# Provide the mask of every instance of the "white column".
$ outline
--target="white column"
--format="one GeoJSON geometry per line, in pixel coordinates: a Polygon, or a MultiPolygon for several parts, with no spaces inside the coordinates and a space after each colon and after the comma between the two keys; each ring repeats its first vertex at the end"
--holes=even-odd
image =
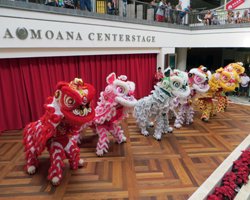
{"type": "Polygon", "coordinates": [[[91,0],[92,10],[92,12],[96,12],[96,0],[91,0]]]}
{"type": "Polygon", "coordinates": [[[119,0],[119,5],[118,3],[119,7],[119,16],[123,16],[123,1],[121,0],[119,0]]]}
{"type": "Polygon", "coordinates": [[[177,57],[177,69],[184,71],[185,71],[186,67],[187,53],[187,48],[178,48],[176,49],[177,57]]]}
{"type": "Polygon", "coordinates": [[[161,48],[160,52],[157,56],[157,64],[156,69],[159,67],[163,68],[161,69],[164,70],[164,67],[168,67],[166,66],[165,65],[165,56],[168,54],[174,54],[175,52],[175,48],[161,48]]]}

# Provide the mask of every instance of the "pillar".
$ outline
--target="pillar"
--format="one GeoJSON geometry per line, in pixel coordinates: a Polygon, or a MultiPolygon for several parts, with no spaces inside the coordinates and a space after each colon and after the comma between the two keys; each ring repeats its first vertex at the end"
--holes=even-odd
{"type": "Polygon", "coordinates": [[[143,5],[138,5],[136,6],[137,8],[137,13],[136,16],[137,14],[136,18],[139,19],[143,19],[143,5]]]}
{"type": "Polygon", "coordinates": [[[176,49],[177,57],[177,69],[184,71],[186,70],[187,53],[187,48],[178,48],[176,49]]]}
{"type": "Polygon", "coordinates": [[[119,16],[123,16],[123,1],[121,0],[119,0],[119,5],[118,3],[119,7],[119,16]]]}
{"type": "Polygon", "coordinates": [[[135,17],[135,4],[128,4],[127,7],[127,17],[134,19],[135,17]]]}
{"type": "Polygon", "coordinates": [[[152,8],[148,9],[147,10],[147,20],[150,21],[154,21],[154,9],[152,8]]]}
{"type": "Polygon", "coordinates": [[[174,54],[175,52],[175,48],[161,48],[160,53],[158,53],[157,58],[157,62],[156,71],[158,67],[161,67],[163,71],[165,69],[163,68],[168,66],[165,66],[165,58],[167,54],[174,54]]]}

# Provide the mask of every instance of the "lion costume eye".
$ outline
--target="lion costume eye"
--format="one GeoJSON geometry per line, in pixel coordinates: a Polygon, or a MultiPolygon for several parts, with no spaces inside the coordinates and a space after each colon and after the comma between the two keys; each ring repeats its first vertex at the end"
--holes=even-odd
{"type": "Polygon", "coordinates": [[[174,80],[173,85],[174,87],[179,88],[181,84],[179,83],[181,82],[175,81],[174,80]]]}
{"type": "Polygon", "coordinates": [[[125,88],[121,86],[117,86],[116,89],[117,92],[120,93],[124,93],[125,92],[125,88]]]}
{"type": "Polygon", "coordinates": [[[169,84],[169,81],[167,80],[163,80],[162,84],[164,88],[168,88],[169,84]]]}
{"type": "Polygon", "coordinates": [[[228,81],[229,79],[227,76],[223,75],[222,78],[224,81],[228,81]]]}
{"type": "Polygon", "coordinates": [[[64,104],[68,107],[73,107],[75,103],[75,100],[71,97],[66,95],[64,98],[64,104]]]}

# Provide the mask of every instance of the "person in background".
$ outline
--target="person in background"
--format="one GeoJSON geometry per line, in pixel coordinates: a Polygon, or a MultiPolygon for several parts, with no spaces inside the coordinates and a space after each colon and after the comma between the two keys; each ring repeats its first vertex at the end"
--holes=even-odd
{"type": "Polygon", "coordinates": [[[207,25],[211,25],[212,20],[213,16],[210,10],[209,9],[204,17],[204,24],[207,25]]]}
{"type": "Polygon", "coordinates": [[[64,8],[76,9],[75,2],[74,0],[63,0],[64,4],[64,8]]]}
{"type": "MultiPolygon", "coordinates": [[[[157,0],[152,0],[150,3],[150,7],[154,9],[154,16],[156,17],[156,14],[158,6],[157,0]]],[[[154,19],[156,20],[156,18],[154,19]]]]}
{"type": "MultiPolygon", "coordinates": [[[[248,97],[250,97],[250,85],[249,83],[248,93],[248,97]]],[[[248,101],[250,102],[250,98],[248,101]]]]}
{"type": "Polygon", "coordinates": [[[158,67],[157,70],[156,74],[155,72],[154,81],[154,85],[161,81],[164,76],[162,72],[162,71],[161,67],[158,67]]]}
{"type": "Polygon", "coordinates": [[[173,18],[174,9],[172,5],[171,6],[171,2],[168,2],[166,5],[165,13],[166,21],[166,22],[170,23],[174,23],[174,16],[173,18]]]}
{"type": "Polygon", "coordinates": [[[247,97],[248,89],[248,87],[250,80],[249,76],[246,75],[248,74],[244,73],[240,78],[240,91],[239,96],[243,94],[243,96],[247,97]]]}
{"type": "Polygon", "coordinates": [[[184,9],[184,10],[179,13],[180,17],[180,21],[181,25],[183,23],[185,24],[185,20],[184,19],[184,23],[183,20],[187,14],[188,13],[192,10],[191,9],[189,5],[188,7],[184,9]]]}
{"type": "Polygon", "coordinates": [[[236,24],[241,23],[242,17],[241,19],[240,13],[241,12],[237,11],[234,19],[236,24]]]}
{"type": "Polygon", "coordinates": [[[166,2],[165,11],[165,22],[170,23],[171,23],[171,19],[170,14],[172,7],[170,2],[168,2],[167,4],[166,2]]]}
{"type": "Polygon", "coordinates": [[[220,23],[219,18],[218,20],[218,15],[216,11],[214,11],[212,20],[212,24],[215,25],[219,25],[220,23]]]}
{"type": "Polygon", "coordinates": [[[234,12],[232,10],[228,10],[227,15],[227,17],[226,22],[230,24],[233,22],[234,16],[234,12]]]}
{"type": "Polygon", "coordinates": [[[126,17],[127,15],[127,2],[128,4],[127,0],[123,0],[123,17],[126,17]]]}
{"type": "Polygon", "coordinates": [[[115,13],[114,3],[113,0],[108,0],[107,5],[107,14],[112,15],[116,14],[115,13]]]}
{"type": "Polygon", "coordinates": [[[248,10],[244,10],[241,21],[243,23],[248,23],[249,21],[248,10]]]}
{"type": "Polygon", "coordinates": [[[156,14],[156,21],[159,22],[164,22],[164,12],[165,8],[166,0],[160,0],[159,5],[158,3],[158,8],[156,14]]]}
{"type": "Polygon", "coordinates": [[[176,14],[175,12],[176,18],[176,23],[179,24],[181,23],[181,12],[183,11],[182,6],[182,1],[178,1],[180,2],[175,6],[175,10],[176,14]]]}
{"type": "Polygon", "coordinates": [[[46,0],[45,3],[45,5],[52,6],[57,6],[58,4],[58,0],[46,0]]]}
{"type": "Polygon", "coordinates": [[[86,10],[86,7],[89,12],[93,11],[92,10],[91,0],[80,0],[80,9],[82,10],[86,10]]]}

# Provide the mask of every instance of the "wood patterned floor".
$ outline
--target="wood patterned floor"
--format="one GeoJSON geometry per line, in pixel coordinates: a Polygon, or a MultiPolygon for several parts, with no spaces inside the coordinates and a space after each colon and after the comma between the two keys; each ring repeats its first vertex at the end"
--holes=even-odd
{"type": "Polygon", "coordinates": [[[186,200],[206,179],[249,133],[250,121],[250,106],[242,106],[233,104],[228,108],[227,112],[215,116],[209,123],[205,123],[199,120],[200,113],[196,113],[196,117],[194,123],[179,130],[175,130],[173,134],[164,135],[163,139],[159,142],[154,140],[152,136],[146,137],[139,134],[139,130],[132,117],[122,123],[127,139],[127,143],[119,145],[111,141],[110,146],[110,152],[103,157],[97,157],[95,154],[95,146],[98,138],[88,129],[85,134],[83,143],[81,145],[81,156],[86,162],[86,166],[76,171],[71,171],[67,163],[64,172],[64,178],[60,186],[54,187],[46,180],[47,172],[49,165],[48,153],[44,152],[40,159],[40,167],[36,175],[30,176],[24,172],[24,156],[22,142],[22,131],[10,131],[2,133],[0,137],[0,199],[31,199],[35,200],[46,199],[60,199],[69,200],[82,199],[86,200],[93,199],[129,199],[133,200],[142,199],[148,200],[152,199],[163,200],[186,200]]]}

